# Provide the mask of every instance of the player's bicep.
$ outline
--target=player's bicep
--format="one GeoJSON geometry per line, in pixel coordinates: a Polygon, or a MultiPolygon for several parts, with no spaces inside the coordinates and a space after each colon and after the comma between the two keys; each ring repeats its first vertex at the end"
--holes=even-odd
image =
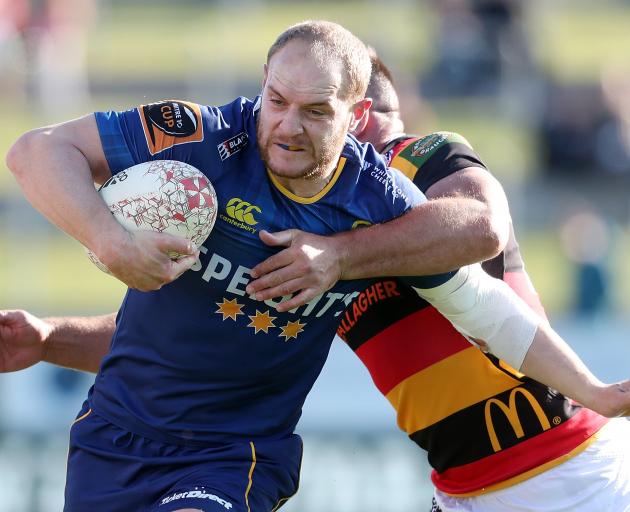
{"type": "Polygon", "coordinates": [[[500,207],[504,206],[507,207],[507,201],[504,190],[496,178],[487,170],[479,167],[468,167],[451,174],[441,179],[429,187],[426,192],[427,198],[448,197],[462,197],[476,199],[488,205],[500,207]]]}
{"type": "Polygon", "coordinates": [[[73,147],[85,157],[90,168],[94,182],[100,184],[107,180],[111,175],[110,169],[105,155],[94,115],[90,114],[80,118],[63,123],[52,128],[51,133],[60,143],[67,144],[73,147]]]}
{"type": "Polygon", "coordinates": [[[492,247],[496,243],[502,250],[507,242],[511,227],[511,218],[507,198],[503,188],[496,178],[488,171],[479,167],[468,167],[452,174],[436,182],[427,190],[426,194],[428,198],[448,197],[472,200],[474,202],[461,205],[460,219],[465,219],[471,227],[476,226],[481,229],[476,231],[480,237],[479,241],[488,240],[492,247]]]}

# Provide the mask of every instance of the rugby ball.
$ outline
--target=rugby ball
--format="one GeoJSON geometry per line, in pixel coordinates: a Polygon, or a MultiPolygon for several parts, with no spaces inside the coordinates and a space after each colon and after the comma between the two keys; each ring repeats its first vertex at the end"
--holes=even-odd
{"type": "MultiPolygon", "coordinates": [[[[128,231],[149,230],[166,233],[187,238],[198,247],[206,240],[213,228],[217,214],[217,197],[214,189],[208,178],[198,169],[184,162],[171,160],[157,160],[138,164],[115,174],[99,188],[99,194],[115,217],[128,231]]],[[[92,252],[88,250],[89,259],[105,272],[110,273],[92,252]]],[[[171,258],[176,259],[179,254],[170,254],[171,258]]]]}

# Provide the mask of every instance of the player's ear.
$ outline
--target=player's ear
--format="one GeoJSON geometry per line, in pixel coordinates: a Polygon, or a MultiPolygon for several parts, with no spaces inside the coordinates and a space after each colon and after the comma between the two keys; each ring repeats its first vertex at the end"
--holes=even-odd
{"type": "Polygon", "coordinates": [[[369,111],[373,103],[372,98],[364,98],[352,106],[352,116],[349,128],[349,131],[354,134],[362,132],[367,125],[369,118],[369,111]]]}
{"type": "Polygon", "coordinates": [[[263,71],[262,88],[264,89],[268,76],[268,66],[269,65],[265,64],[263,66],[263,71]]]}

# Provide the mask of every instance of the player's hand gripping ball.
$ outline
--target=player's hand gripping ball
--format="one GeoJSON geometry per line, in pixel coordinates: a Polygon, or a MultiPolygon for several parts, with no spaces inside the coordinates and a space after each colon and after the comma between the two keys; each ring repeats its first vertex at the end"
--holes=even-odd
{"type": "MultiPolygon", "coordinates": [[[[138,164],[118,173],[105,182],[99,190],[100,195],[107,205],[116,219],[129,231],[148,230],[167,233],[189,239],[198,247],[206,240],[213,228],[217,214],[217,198],[214,188],[206,176],[198,169],[186,163],[172,160],[157,160],[138,164]]],[[[89,259],[102,270],[109,273],[107,267],[88,249],[89,259]]],[[[179,254],[170,254],[171,258],[176,259],[179,254]]]]}

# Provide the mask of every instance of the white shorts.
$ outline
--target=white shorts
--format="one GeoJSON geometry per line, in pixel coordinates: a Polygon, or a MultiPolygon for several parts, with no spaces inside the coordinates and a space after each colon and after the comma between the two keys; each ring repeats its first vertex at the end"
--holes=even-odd
{"type": "Polygon", "coordinates": [[[561,464],[531,478],[510,487],[479,496],[460,498],[449,496],[435,489],[435,501],[443,512],[630,512],[630,421],[621,418],[612,420],[597,434],[597,440],[576,456],[561,464]]]}

